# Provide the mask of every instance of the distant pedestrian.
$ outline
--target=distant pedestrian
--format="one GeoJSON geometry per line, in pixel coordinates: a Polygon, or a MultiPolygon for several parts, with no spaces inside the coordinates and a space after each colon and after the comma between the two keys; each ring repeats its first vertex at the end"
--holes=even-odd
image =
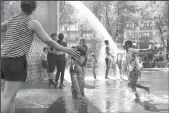
{"type": "MultiPolygon", "coordinates": [[[[55,51],[56,55],[56,68],[57,66],[56,80],[55,81],[57,86],[59,86],[60,90],[61,89],[66,85],[63,84],[65,71],[66,62],[66,58],[65,54],[67,54],[61,51],[56,51],[58,50],[55,51]],[[60,85],[58,85],[58,83],[59,77],[60,79],[60,85]]],[[[66,47],[67,47],[67,43],[63,41],[64,37],[65,36],[61,33],[59,33],[57,43],[58,43],[63,46],[66,47]]]]}
{"type": "Polygon", "coordinates": [[[97,64],[98,62],[95,54],[93,52],[92,55],[92,70],[94,79],[96,79],[96,70],[97,64]]]}
{"type": "Polygon", "coordinates": [[[41,79],[47,79],[48,78],[47,75],[48,64],[47,59],[47,54],[48,48],[46,47],[43,48],[42,57],[41,55],[42,59],[42,62],[43,72],[40,78],[41,79]]]}
{"type": "Polygon", "coordinates": [[[108,75],[111,64],[112,55],[110,53],[109,41],[107,40],[104,41],[106,46],[105,49],[106,56],[105,60],[106,64],[106,68],[105,79],[108,79],[108,75]]]}
{"type": "MultiPolygon", "coordinates": [[[[51,87],[56,87],[57,86],[54,81],[53,79],[53,75],[56,67],[56,56],[54,48],[50,46],[48,46],[47,63],[48,61],[48,81],[49,79],[48,86],[51,87]]],[[[56,42],[57,37],[56,39],[56,33],[52,33],[51,35],[51,39],[56,42]]]]}

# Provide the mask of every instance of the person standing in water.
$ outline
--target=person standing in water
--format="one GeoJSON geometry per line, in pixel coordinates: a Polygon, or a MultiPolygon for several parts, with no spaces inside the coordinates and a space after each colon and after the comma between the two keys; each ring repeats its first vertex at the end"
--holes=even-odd
{"type": "Polygon", "coordinates": [[[104,41],[106,46],[105,51],[106,55],[105,59],[106,67],[105,79],[108,79],[108,75],[111,64],[111,60],[112,56],[110,53],[109,42],[110,41],[106,40],[104,41]]]}
{"type": "MultiPolygon", "coordinates": [[[[52,86],[56,87],[56,85],[54,81],[53,80],[53,75],[55,70],[56,62],[56,55],[54,51],[54,50],[55,49],[50,46],[48,46],[47,63],[48,61],[48,74],[49,82],[48,83],[49,87],[53,87],[52,86]]],[[[55,41],[56,41],[56,33],[52,33],[51,36],[52,40],[55,41]]]]}
{"type": "Polygon", "coordinates": [[[139,76],[141,79],[141,74],[140,67],[138,62],[140,61],[138,60],[136,55],[142,52],[145,52],[152,51],[152,49],[137,49],[131,48],[132,46],[132,41],[130,40],[128,40],[124,42],[123,47],[126,51],[126,57],[127,65],[129,72],[128,80],[129,80],[128,86],[131,88],[134,93],[136,97],[136,99],[134,100],[139,101],[139,96],[137,92],[136,88],[141,88],[145,90],[149,93],[149,87],[144,86],[137,83],[139,76]]]}
{"type": "Polygon", "coordinates": [[[92,54],[92,70],[94,79],[96,79],[96,73],[97,61],[96,55],[93,53],[92,54]]]}
{"type": "Polygon", "coordinates": [[[41,57],[42,57],[42,64],[43,70],[42,74],[40,78],[41,80],[45,80],[47,77],[47,71],[48,67],[47,58],[47,47],[44,47],[43,50],[41,57]]]}
{"type": "Polygon", "coordinates": [[[85,39],[80,39],[80,41],[79,45],[84,48],[86,52],[85,59],[84,63],[81,65],[83,73],[84,78],[85,76],[85,71],[87,63],[88,57],[88,55],[87,50],[88,52],[88,47],[87,47],[85,39]]]}
{"type": "MultiPolygon", "coordinates": [[[[57,68],[56,79],[55,81],[57,86],[58,86],[58,81],[60,76],[61,76],[59,88],[62,89],[64,87],[63,83],[64,79],[64,75],[66,63],[66,60],[65,53],[61,51],[55,51],[56,55],[56,64],[57,68]]],[[[65,36],[61,33],[59,33],[57,43],[58,43],[63,46],[66,47],[67,47],[67,43],[63,41],[64,37],[65,36]]]]}
{"type": "MultiPolygon", "coordinates": [[[[69,71],[70,72],[71,82],[72,84],[71,89],[73,101],[75,111],[78,113],[82,113],[80,111],[82,110],[79,108],[84,107],[83,104],[85,96],[84,87],[84,79],[82,70],[81,66],[85,61],[86,54],[86,50],[80,46],[74,46],[71,48],[77,49],[75,50],[79,51],[81,56],[78,58],[71,57],[71,63],[69,71]]],[[[87,106],[86,109],[87,111],[87,106]]]]}
{"type": "Polygon", "coordinates": [[[41,24],[37,21],[30,17],[34,10],[35,11],[37,5],[35,0],[25,0],[21,1],[20,8],[21,8],[21,12],[11,17],[7,20],[6,21],[1,23],[1,32],[5,32],[6,33],[4,43],[2,48],[1,49],[1,79],[4,79],[5,81],[4,91],[1,96],[1,113],[6,113],[10,112],[11,113],[15,113],[15,98],[17,94],[17,93],[21,88],[25,82],[27,77],[27,59],[34,37],[34,33],[41,41],[57,50],[63,51],[75,57],[79,57],[79,52],[71,48],[64,47],[60,45],[55,41],[51,39],[45,31],[41,24]]]}

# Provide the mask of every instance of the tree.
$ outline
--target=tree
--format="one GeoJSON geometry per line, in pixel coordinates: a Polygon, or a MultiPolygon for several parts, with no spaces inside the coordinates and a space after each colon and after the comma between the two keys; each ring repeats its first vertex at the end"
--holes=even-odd
{"type": "Polygon", "coordinates": [[[69,4],[68,4],[64,1],[60,1],[59,4],[59,23],[60,25],[58,26],[62,26],[69,23],[71,21],[73,21],[73,17],[76,15],[74,15],[75,11],[73,7],[69,4]]]}
{"type": "Polygon", "coordinates": [[[152,18],[150,19],[155,20],[155,22],[156,26],[159,31],[161,35],[162,36],[160,36],[163,43],[164,47],[167,47],[165,41],[167,39],[167,35],[166,37],[165,35],[167,31],[166,32],[166,27],[168,27],[169,29],[169,19],[168,14],[169,16],[169,10],[166,9],[169,9],[168,1],[151,1],[146,5],[148,6],[144,9],[141,10],[145,13],[141,13],[144,15],[142,16],[144,21],[145,18],[152,18]]]}
{"type": "Polygon", "coordinates": [[[130,1],[119,1],[117,2],[116,2],[114,6],[116,10],[117,15],[118,13],[117,17],[119,18],[117,18],[116,31],[117,31],[116,36],[116,40],[120,43],[122,44],[124,40],[124,30],[126,26],[126,23],[129,21],[131,21],[138,25],[139,15],[139,10],[140,10],[138,6],[134,3],[136,2],[130,1]]]}

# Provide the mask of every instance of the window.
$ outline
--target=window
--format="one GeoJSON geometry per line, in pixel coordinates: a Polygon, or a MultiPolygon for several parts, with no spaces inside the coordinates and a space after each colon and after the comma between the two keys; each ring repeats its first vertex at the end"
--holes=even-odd
{"type": "Polygon", "coordinates": [[[130,38],[133,39],[133,33],[130,33],[130,38]]]}
{"type": "Polygon", "coordinates": [[[141,40],[144,36],[144,33],[141,33],[141,40]]]}
{"type": "Polygon", "coordinates": [[[138,38],[136,36],[137,33],[134,33],[134,39],[138,38]]]}
{"type": "Polygon", "coordinates": [[[126,28],[128,29],[129,28],[129,24],[126,24],[126,28]]]}
{"type": "Polygon", "coordinates": [[[134,30],[135,25],[133,23],[132,26],[132,30],[134,30]]]}
{"type": "Polygon", "coordinates": [[[139,31],[138,35],[138,39],[141,39],[141,33],[139,31]]]}
{"type": "Polygon", "coordinates": [[[146,33],[148,34],[146,35],[149,40],[150,38],[150,33],[146,33]]]}
{"type": "Polygon", "coordinates": [[[130,38],[129,37],[129,33],[126,33],[126,39],[130,38]]]}
{"type": "Polygon", "coordinates": [[[152,30],[153,26],[151,22],[149,25],[149,29],[152,30]]]}
{"type": "Polygon", "coordinates": [[[135,39],[139,40],[137,39],[140,39],[138,37],[138,33],[135,33],[135,39]]]}
{"type": "Polygon", "coordinates": [[[149,36],[150,34],[150,39],[154,38],[153,37],[153,33],[151,31],[150,33],[149,36]]]}
{"type": "Polygon", "coordinates": [[[149,24],[147,22],[145,25],[145,30],[146,30],[150,29],[148,28],[149,24]]]}

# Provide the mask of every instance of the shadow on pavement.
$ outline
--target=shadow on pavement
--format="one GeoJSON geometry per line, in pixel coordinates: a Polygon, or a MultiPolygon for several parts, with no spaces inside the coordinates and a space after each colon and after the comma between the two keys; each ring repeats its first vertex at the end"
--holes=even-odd
{"type": "MultiPolygon", "coordinates": [[[[59,98],[52,104],[51,105],[47,110],[45,113],[70,113],[66,111],[66,108],[65,101],[64,97],[61,97],[59,98]]],[[[86,110],[87,109],[83,108],[80,109],[84,109],[78,113],[81,113],[101,113],[101,112],[95,105],[94,106],[92,102],[89,102],[91,101],[87,99],[88,108],[89,109],[89,107],[90,105],[90,109],[92,106],[92,110],[95,110],[91,112],[89,112],[90,111],[88,110],[89,111],[87,112],[86,111],[86,110]]]]}
{"type": "Polygon", "coordinates": [[[145,110],[153,112],[167,111],[169,111],[169,109],[159,109],[155,106],[158,104],[154,104],[150,102],[152,101],[142,101],[144,102],[138,101],[140,102],[135,102],[141,105],[145,110]]]}
{"type": "Polygon", "coordinates": [[[46,113],[66,113],[66,110],[64,97],[61,97],[59,98],[48,108],[46,113]]]}

